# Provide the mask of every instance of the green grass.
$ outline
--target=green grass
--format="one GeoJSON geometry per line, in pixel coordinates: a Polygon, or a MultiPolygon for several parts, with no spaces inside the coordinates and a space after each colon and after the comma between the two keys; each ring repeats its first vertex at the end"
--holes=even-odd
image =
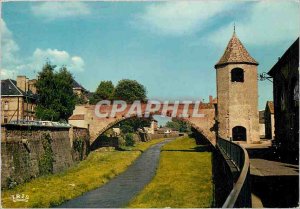
{"type": "Polygon", "coordinates": [[[23,208],[28,207],[43,207],[45,208],[57,205],[81,195],[83,193],[101,186],[117,175],[126,170],[126,169],[141,153],[152,145],[160,142],[166,139],[157,139],[147,142],[139,143],[130,151],[91,152],[87,159],[61,173],[39,177],[27,183],[18,186],[13,189],[2,191],[2,207],[7,208],[14,208],[19,207],[23,208]],[[29,196],[29,202],[13,202],[11,196],[17,194],[29,196]]]}
{"type": "Polygon", "coordinates": [[[205,147],[197,146],[194,139],[186,137],[184,138],[179,138],[164,146],[162,151],[159,166],[156,175],[152,181],[129,203],[128,207],[135,208],[162,208],[166,207],[179,208],[192,208],[211,207],[213,195],[212,186],[212,176],[211,153],[206,151],[205,147]],[[202,152],[195,152],[195,150],[202,150],[202,152]]]}

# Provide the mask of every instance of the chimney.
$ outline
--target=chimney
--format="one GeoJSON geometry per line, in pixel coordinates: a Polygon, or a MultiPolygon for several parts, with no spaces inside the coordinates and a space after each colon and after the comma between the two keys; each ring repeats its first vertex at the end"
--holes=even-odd
{"type": "Polygon", "coordinates": [[[17,87],[23,91],[26,92],[26,87],[27,83],[26,85],[27,81],[26,83],[27,79],[26,76],[17,76],[17,87]]]}
{"type": "Polygon", "coordinates": [[[36,79],[31,79],[33,80],[29,80],[28,85],[28,90],[29,90],[34,94],[36,94],[36,86],[35,85],[37,81],[36,79]]]}
{"type": "Polygon", "coordinates": [[[209,99],[209,103],[212,104],[213,102],[213,98],[210,94],[209,99]]]}

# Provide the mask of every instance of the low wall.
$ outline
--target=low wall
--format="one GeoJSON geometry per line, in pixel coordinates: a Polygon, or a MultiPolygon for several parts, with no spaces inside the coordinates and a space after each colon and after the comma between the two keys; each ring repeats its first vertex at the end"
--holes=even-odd
{"type": "Polygon", "coordinates": [[[83,145],[78,150],[74,150],[74,144],[71,144],[69,128],[65,127],[43,127],[23,125],[17,125],[7,124],[1,126],[1,160],[2,164],[1,171],[1,183],[2,187],[11,187],[16,184],[24,182],[41,175],[60,172],[74,164],[74,162],[84,158],[88,152],[83,150],[88,150],[88,144],[84,141],[88,139],[87,130],[72,129],[74,142],[85,136],[83,145]],[[80,153],[84,153],[81,158],[76,156],[80,153]]]}
{"type": "Polygon", "coordinates": [[[164,138],[173,137],[177,137],[180,135],[177,133],[163,134],[156,133],[154,134],[149,134],[149,136],[150,140],[155,139],[164,138]]]}

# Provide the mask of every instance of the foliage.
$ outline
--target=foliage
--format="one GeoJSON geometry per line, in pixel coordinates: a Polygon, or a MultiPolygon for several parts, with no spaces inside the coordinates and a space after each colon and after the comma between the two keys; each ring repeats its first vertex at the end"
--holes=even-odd
{"type": "Polygon", "coordinates": [[[90,97],[90,104],[95,104],[99,101],[104,100],[109,100],[113,98],[114,91],[115,89],[113,84],[112,81],[101,81],[92,97],[91,99],[90,97]]]}
{"type": "Polygon", "coordinates": [[[185,122],[180,120],[174,119],[172,121],[168,121],[166,124],[166,127],[174,129],[180,132],[189,132],[191,130],[189,125],[185,122]]]}
{"type": "Polygon", "coordinates": [[[53,164],[54,160],[53,156],[53,152],[51,144],[52,140],[50,134],[48,133],[46,134],[44,134],[42,138],[42,142],[44,151],[44,155],[39,160],[39,169],[40,175],[50,174],[53,173],[53,164]]]}
{"type": "Polygon", "coordinates": [[[87,102],[84,96],[82,95],[75,95],[75,104],[86,104],[87,102]]]}
{"type": "Polygon", "coordinates": [[[67,120],[72,113],[75,106],[75,99],[76,97],[73,92],[72,86],[73,80],[72,76],[64,66],[57,72],[54,71],[56,65],[51,65],[48,61],[44,66],[41,72],[39,72],[38,79],[36,85],[38,97],[38,101],[37,105],[36,112],[37,117],[43,120],[53,120],[58,121],[59,119],[63,119],[67,120]]]}
{"type": "Polygon", "coordinates": [[[82,195],[82,193],[92,190],[101,186],[117,175],[126,170],[129,165],[132,164],[141,153],[141,151],[148,149],[151,146],[164,140],[165,139],[156,139],[151,141],[140,143],[131,150],[124,152],[120,151],[102,152],[93,152],[88,156],[86,160],[82,161],[74,166],[60,173],[46,176],[42,176],[32,180],[32,181],[19,185],[12,189],[2,191],[2,206],[5,208],[30,208],[34,207],[45,208],[52,206],[58,205],[66,201],[82,195]],[[30,197],[28,202],[15,202],[11,201],[11,196],[16,194],[25,194],[30,197]]]}
{"type": "Polygon", "coordinates": [[[119,81],[115,89],[114,95],[114,99],[121,100],[123,100],[130,103],[134,102],[135,100],[146,101],[146,94],[147,92],[145,86],[139,83],[135,80],[124,79],[119,81]]]}
{"type": "Polygon", "coordinates": [[[129,208],[163,208],[167,207],[176,208],[203,208],[212,206],[213,194],[212,176],[211,153],[209,152],[195,152],[197,146],[194,139],[184,137],[186,138],[179,138],[165,145],[162,150],[160,160],[159,166],[153,179],[129,204],[129,208]]]}
{"type": "Polygon", "coordinates": [[[83,158],[84,144],[84,140],[81,138],[78,139],[73,141],[73,147],[74,151],[78,152],[80,156],[80,160],[84,159],[83,158]]]}
{"type": "Polygon", "coordinates": [[[134,146],[135,142],[133,136],[133,134],[131,133],[127,133],[124,137],[125,141],[125,145],[128,146],[134,146]]]}
{"type": "Polygon", "coordinates": [[[121,125],[120,126],[120,127],[122,134],[133,133],[134,131],[133,127],[130,125],[125,123],[121,125]]]}
{"type": "Polygon", "coordinates": [[[136,132],[139,129],[145,127],[149,127],[151,123],[151,120],[148,118],[143,118],[133,117],[135,118],[130,118],[121,122],[120,124],[120,128],[123,134],[136,132]]]}

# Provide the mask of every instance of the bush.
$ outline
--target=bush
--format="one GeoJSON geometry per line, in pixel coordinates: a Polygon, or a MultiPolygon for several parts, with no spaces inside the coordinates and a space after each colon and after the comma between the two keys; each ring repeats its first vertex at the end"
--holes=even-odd
{"type": "Polygon", "coordinates": [[[133,134],[131,133],[129,133],[125,135],[125,145],[128,146],[134,146],[135,142],[133,138],[133,134]]]}
{"type": "Polygon", "coordinates": [[[7,186],[10,190],[11,189],[17,186],[18,184],[13,178],[9,177],[7,179],[7,186]]]}
{"type": "Polygon", "coordinates": [[[122,137],[118,137],[118,142],[119,146],[125,146],[126,144],[126,142],[124,138],[122,137]]]}

